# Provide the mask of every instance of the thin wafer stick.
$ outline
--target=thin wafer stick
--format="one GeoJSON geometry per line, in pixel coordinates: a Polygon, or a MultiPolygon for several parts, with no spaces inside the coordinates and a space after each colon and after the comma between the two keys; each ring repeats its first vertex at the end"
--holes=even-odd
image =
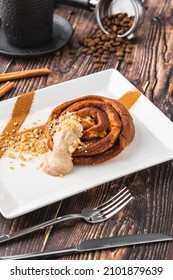
{"type": "Polygon", "coordinates": [[[15,80],[17,79],[30,77],[35,76],[48,75],[50,72],[51,71],[47,68],[40,68],[40,69],[24,70],[16,72],[13,72],[0,74],[0,82],[3,82],[11,80],[15,80]]]}
{"type": "Polygon", "coordinates": [[[0,87],[0,97],[4,96],[7,92],[13,88],[14,84],[14,82],[8,82],[10,81],[6,82],[3,86],[0,87]]]}

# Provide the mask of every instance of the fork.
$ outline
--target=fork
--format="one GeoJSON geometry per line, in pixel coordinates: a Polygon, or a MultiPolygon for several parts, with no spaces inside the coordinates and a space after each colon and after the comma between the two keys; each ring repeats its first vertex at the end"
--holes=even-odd
{"type": "Polygon", "coordinates": [[[39,224],[19,231],[15,233],[0,236],[0,243],[3,243],[10,240],[17,238],[44,228],[49,226],[54,225],[60,222],[72,219],[77,219],[82,218],[86,221],[90,223],[97,223],[105,221],[110,218],[117,213],[133,199],[133,197],[129,191],[125,186],[124,188],[111,198],[107,201],[100,205],[96,207],[90,208],[86,208],[82,209],[81,213],[77,214],[72,214],[61,216],[39,224]]]}

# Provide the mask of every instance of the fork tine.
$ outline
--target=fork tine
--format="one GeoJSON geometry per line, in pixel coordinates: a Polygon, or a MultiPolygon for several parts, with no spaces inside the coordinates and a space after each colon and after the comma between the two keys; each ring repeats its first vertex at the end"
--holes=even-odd
{"type": "Polygon", "coordinates": [[[102,204],[92,209],[95,210],[102,210],[106,209],[120,200],[124,195],[128,193],[130,194],[129,190],[125,187],[124,188],[111,198],[102,204]]]}
{"type": "Polygon", "coordinates": [[[109,208],[108,206],[103,208],[104,209],[100,209],[100,213],[105,214],[109,213],[110,212],[115,210],[113,209],[116,209],[120,204],[121,206],[123,202],[124,203],[127,199],[132,198],[132,196],[129,192],[128,194],[122,197],[122,196],[121,194],[121,199],[116,199],[113,204],[112,202],[109,208]]]}
{"type": "Polygon", "coordinates": [[[113,208],[117,207],[128,198],[132,195],[131,194],[130,192],[126,192],[126,193],[122,195],[113,201],[108,205],[105,207],[99,209],[100,212],[106,212],[104,213],[110,212],[108,211],[115,209],[113,208]]]}
{"type": "Polygon", "coordinates": [[[125,187],[115,195],[108,200],[101,204],[102,205],[97,206],[94,208],[92,209],[94,210],[98,210],[102,207],[107,205],[108,204],[118,196],[120,195],[118,194],[121,194],[124,190],[128,189],[125,187]]]}
{"type": "Polygon", "coordinates": [[[102,217],[106,218],[104,219],[109,219],[110,218],[117,213],[130,202],[133,198],[134,197],[131,197],[123,203],[117,208],[116,207],[113,211],[109,211],[109,212],[105,214],[106,213],[102,213],[102,217]]]}

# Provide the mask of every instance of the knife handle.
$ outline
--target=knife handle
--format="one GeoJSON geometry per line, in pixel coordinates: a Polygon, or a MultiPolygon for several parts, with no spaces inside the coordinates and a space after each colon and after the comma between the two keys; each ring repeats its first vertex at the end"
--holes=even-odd
{"type": "Polygon", "coordinates": [[[6,256],[0,257],[0,260],[7,260],[9,259],[14,260],[31,259],[39,257],[43,257],[45,256],[50,257],[63,255],[68,254],[78,253],[78,248],[76,247],[69,247],[71,248],[66,248],[55,250],[42,252],[38,252],[22,254],[18,255],[6,256]]]}

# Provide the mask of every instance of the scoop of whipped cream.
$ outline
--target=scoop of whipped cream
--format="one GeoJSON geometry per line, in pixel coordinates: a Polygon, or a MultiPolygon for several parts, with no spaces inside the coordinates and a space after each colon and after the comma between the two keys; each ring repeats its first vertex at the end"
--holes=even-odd
{"type": "Polygon", "coordinates": [[[54,145],[53,146],[53,150],[48,152],[45,156],[40,166],[41,166],[42,170],[46,173],[53,176],[63,176],[71,172],[73,169],[72,153],[81,145],[80,137],[82,136],[83,128],[83,127],[80,122],[80,118],[73,113],[71,113],[67,112],[65,115],[61,116],[58,120],[58,125],[54,128],[53,141],[54,145]]]}

